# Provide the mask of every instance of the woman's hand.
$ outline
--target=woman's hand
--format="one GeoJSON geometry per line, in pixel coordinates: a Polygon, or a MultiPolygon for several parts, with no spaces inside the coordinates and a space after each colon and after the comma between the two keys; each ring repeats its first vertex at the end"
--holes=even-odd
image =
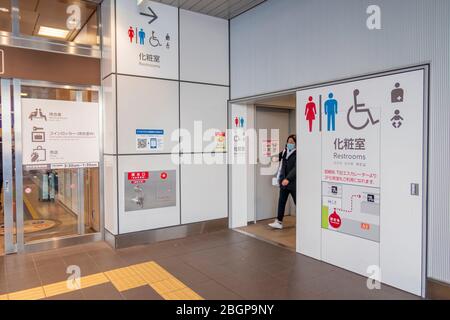
{"type": "Polygon", "coordinates": [[[286,179],[285,178],[282,182],[282,186],[285,187],[289,185],[290,181],[286,179]]]}

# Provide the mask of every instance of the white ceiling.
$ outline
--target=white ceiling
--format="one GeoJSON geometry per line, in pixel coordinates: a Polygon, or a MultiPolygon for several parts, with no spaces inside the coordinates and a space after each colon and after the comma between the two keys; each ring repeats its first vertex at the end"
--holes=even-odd
{"type": "Polygon", "coordinates": [[[184,9],[226,19],[230,19],[256,6],[261,3],[267,0],[154,0],[154,1],[163,3],[178,7],[184,9]]]}

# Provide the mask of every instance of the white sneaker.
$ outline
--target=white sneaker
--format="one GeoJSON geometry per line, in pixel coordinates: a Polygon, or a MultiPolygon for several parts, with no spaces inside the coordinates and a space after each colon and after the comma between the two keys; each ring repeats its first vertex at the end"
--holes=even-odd
{"type": "Polygon", "coordinates": [[[276,221],[268,225],[272,228],[277,229],[283,229],[283,226],[281,222],[277,220],[274,220],[276,221]]]}

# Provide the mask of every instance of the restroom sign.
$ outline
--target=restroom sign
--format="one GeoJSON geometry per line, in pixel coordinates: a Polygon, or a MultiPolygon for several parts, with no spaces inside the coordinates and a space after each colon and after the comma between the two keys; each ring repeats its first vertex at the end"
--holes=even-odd
{"type": "Polygon", "coordinates": [[[142,76],[170,79],[178,79],[179,52],[178,47],[178,8],[157,2],[145,0],[139,1],[138,5],[136,0],[121,0],[116,2],[117,50],[117,68],[119,73],[142,76]]]}

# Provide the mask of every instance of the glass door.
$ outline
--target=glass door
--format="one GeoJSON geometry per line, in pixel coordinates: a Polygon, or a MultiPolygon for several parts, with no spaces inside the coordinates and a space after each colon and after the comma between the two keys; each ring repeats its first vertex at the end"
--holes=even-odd
{"type": "Polygon", "coordinates": [[[3,161],[3,181],[4,197],[2,214],[3,234],[0,234],[4,253],[22,252],[29,246],[44,244],[43,248],[49,247],[49,243],[86,235],[98,234],[102,231],[100,159],[100,135],[101,129],[99,92],[98,88],[65,86],[39,82],[22,82],[18,80],[2,80],[2,139],[3,161]]]}
{"type": "Polygon", "coordinates": [[[16,236],[21,233],[23,222],[23,216],[21,212],[18,212],[15,204],[16,196],[15,190],[16,180],[22,177],[17,177],[14,169],[16,160],[21,160],[14,154],[17,136],[15,135],[14,114],[14,109],[18,107],[14,103],[20,100],[20,89],[16,87],[19,85],[18,80],[0,79],[1,119],[1,150],[2,154],[1,179],[1,191],[0,250],[0,255],[14,253],[23,248],[23,238],[16,236]]]}

